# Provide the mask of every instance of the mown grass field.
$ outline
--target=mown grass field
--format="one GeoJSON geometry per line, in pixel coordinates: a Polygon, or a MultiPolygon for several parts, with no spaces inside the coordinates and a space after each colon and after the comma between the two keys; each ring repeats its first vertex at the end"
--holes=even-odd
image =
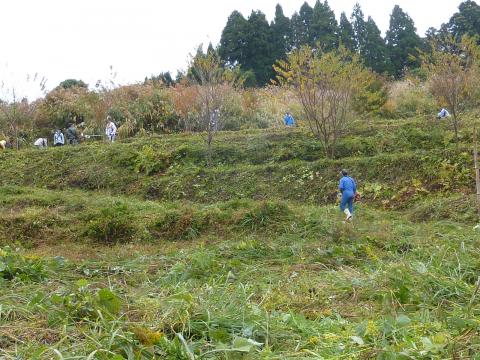
{"type": "Polygon", "coordinates": [[[205,168],[201,137],[181,135],[136,139],[112,145],[94,144],[41,151],[1,152],[0,166],[3,176],[0,185],[0,359],[428,359],[476,359],[480,350],[480,294],[476,292],[480,267],[480,238],[474,206],[470,136],[466,130],[458,147],[453,144],[450,130],[418,122],[397,121],[359,127],[339,144],[337,160],[323,159],[318,143],[301,131],[250,131],[219,134],[213,168],[205,168]],[[344,225],[334,200],[338,168],[351,168],[364,196],[353,223],[344,225]]]}

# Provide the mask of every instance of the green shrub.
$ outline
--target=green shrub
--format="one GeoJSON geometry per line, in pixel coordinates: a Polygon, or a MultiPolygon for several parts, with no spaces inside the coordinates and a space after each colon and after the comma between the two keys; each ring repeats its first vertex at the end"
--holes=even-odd
{"type": "Polygon", "coordinates": [[[375,138],[352,137],[343,139],[337,144],[335,151],[336,156],[340,158],[344,157],[361,156],[371,156],[375,155],[379,152],[377,148],[377,142],[375,138]]]}
{"type": "Polygon", "coordinates": [[[153,222],[152,232],[162,237],[173,240],[195,239],[203,233],[215,231],[218,235],[220,231],[228,231],[227,225],[231,222],[232,212],[227,209],[220,209],[215,206],[208,206],[198,209],[186,206],[183,206],[177,209],[166,210],[153,222]]]}
{"type": "Polygon", "coordinates": [[[118,134],[122,137],[126,137],[134,135],[138,133],[154,132],[161,133],[167,133],[180,130],[179,119],[174,107],[170,94],[166,90],[151,83],[141,85],[130,85],[115,89],[107,94],[110,98],[111,103],[109,111],[117,123],[118,129],[118,134]]]}
{"type": "Polygon", "coordinates": [[[47,277],[47,262],[39,258],[22,256],[17,252],[13,251],[9,246],[0,249],[0,279],[9,280],[17,279],[23,281],[41,281],[47,277]]]}
{"type": "Polygon", "coordinates": [[[281,202],[266,201],[255,207],[247,212],[240,221],[240,226],[248,228],[254,230],[271,225],[280,225],[279,223],[287,217],[293,214],[289,208],[285,203],[281,202]]]}
{"type": "Polygon", "coordinates": [[[158,235],[171,240],[192,239],[198,237],[204,225],[203,220],[199,214],[195,212],[190,207],[185,209],[177,210],[169,210],[163,213],[161,217],[157,219],[154,225],[154,231],[156,231],[158,235]]]}
{"type": "Polygon", "coordinates": [[[170,155],[156,151],[149,145],[145,145],[139,153],[138,151],[135,161],[135,172],[141,172],[148,176],[165,170],[169,167],[170,163],[170,155]]]}
{"type": "Polygon", "coordinates": [[[376,77],[369,85],[368,87],[354,98],[353,105],[354,110],[358,113],[363,114],[368,114],[375,115],[379,113],[386,102],[388,97],[387,87],[385,81],[379,77],[376,77]]]}
{"type": "Polygon", "coordinates": [[[402,126],[391,136],[394,148],[392,151],[404,151],[407,149],[425,149],[440,148],[444,146],[444,135],[442,130],[438,127],[425,129],[412,126],[402,126]]]}
{"type": "Polygon", "coordinates": [[[110,207],[104,208],[97,212],[91,220],[87,224],[86,235],[98,241],[108,243],[127,242],[131,241],[134,235],[137,234],[138,230],[132,218],[130,209],[124,204],[117,203],[110,207]]]}

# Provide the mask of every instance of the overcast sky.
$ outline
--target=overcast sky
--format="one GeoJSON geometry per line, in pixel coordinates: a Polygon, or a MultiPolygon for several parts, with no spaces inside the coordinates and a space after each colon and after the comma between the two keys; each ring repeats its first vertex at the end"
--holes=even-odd
{"type": "MultiPolygon", "coordinates": [[[[294,11],[298,11],[304,0],[105,0],[1,0],[0,23],[1,42],[0,47],[0,82],[4,82],[3,95],[9,89],[16,88],[17,93],[31,97],[38,93],[38,81],[26,81],[27,75],[38,74],[47,79],[47,89],[51,89],[64,79],[71,78],[82,79],[92,87],[98,79],[111,79],[110,65],[117,74],[114,82],[123,84],[141,81],[147,76],[170,70],[174,76],[177,70],[186,68],[188,56],[198,44],[218,43],[228,17],[233,10],[239,10],[246,18],[251,11],[259,9],[265,13],[270,22],[273,18],[276,3],[280,2],[286,15],[290,17],[294,11]]],[[[329,3],[338,18],[343,10],[350,16],[354,3],[359,2],[365,15],[371,15],[384,34],[388,27],[390,14],[396,3],[414,19],[419,35],[423,36],[428,27],[438,27],[449,19],[457,9],[461,0],[330,0],[329,3]]],[[[307,0],[312,6],[316,0],[307,0]]]]}

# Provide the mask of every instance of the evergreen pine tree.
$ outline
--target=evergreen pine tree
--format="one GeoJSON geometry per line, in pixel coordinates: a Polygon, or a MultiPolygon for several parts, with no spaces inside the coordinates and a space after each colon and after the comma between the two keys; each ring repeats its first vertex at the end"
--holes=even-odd
{"type": "Polygon", "coordinates": [[[229,17],[226,25],[222,33],[220,43],[219,52],[222,60],[231,65],[241,64],[245,64],[247,57],[247,45],[246,40],[249,29],[249,25],[247,21],[240,12],[234,10],[229,17]]]}
{"type": "Polygon", "coordinates": [[[289,51],[291,47],[290,43],[291,39],[290,28],[290,22],[289,18],[284,15],[281,5],[277,4],[276,8],[274,21],[271,23],[272,41],[272,48],[274,61],[285,58],[285,54],[289,51]]]}
{"type": "Polygon", "coordinates": [[[312,45],[311,36],[311,26],[313,15],[313,10],[311,6],[306,2],[304,2],[300,9],[299,13],[295,13],[292,17],[291,22],[291,30],[293,38],[292,42],[294,47],[298,48],[302,45],[308,44],[312,45]]]}
{"type": "Polygon", "coordinates": [[[366,41],[362,56],[365,62],[365,65],[378,73],[382,73],[391,72],[391,65],[387,47],[384,40],[381,36],[381,32],[372,18],[369,16],[367,21],[365,24],[366,35],[365,37],[366,41]]]}
{"type": "Polygon", "coordinates": [[[209,42],[209,44],[207,48],[207,56],[208,54],[212,54],[216,53],[216,51],[211,42],[209,42]]]}
{"type": "Polygon", "coordinates": [[[366,23],[364,19],[364,15],[358,2],[354,7],[351,17],[351,23],[353,28],[354,38],[354,50],[360,54],[363,54],[365,50],[367,33],[366,28],[366,23]]]}
{"type": "Polygon", "coordinates": [[[339,42],[349,50],[353,51],[355,47],[355,37],[353,28],[346,15],[345,12],[342,12],[340,17],[339,30],[339,42]]]}
{"type": "Polygon", "coordinates": [[[168,87],[175,85],[175,81],[171,75],[172,74],[168,71],[166,72],[162,72],[157,76],[153,76],[149,78],[146,77],[144,83],[150,82],[150,81],[154,83],[161,83],[168,87]]]}
{"type": "Polygon", "coordinates": [[[301,23],[300,16],[296,11],[292,16],[290,20],[290,31],[289,31],[291,35],[290,44],[291,48],[298,48],[302,45],[301,42],[301,37],[300,35],[302,27],[301,23]]]}
{"type": "Polygon", "coordinates": [[[439,37],[439,32],[436,28],[432,27],[428,28],[425,34],[426,41],[428,42],[434,40],[439,37]]]}
{"type": "Polygon", "coordinates": [[[450,20],[447,24],[442,25],[443,32],[447,32],[452,35],[459,41],[463,35],[474,36],[480,36],[480,6],[474,1],[469,0],[462,2],[459,6],[459,11],[452,16],[450,20]]]}
{"type": "Polygon", "coordinates": [[[338,47],[338,25],[334,13],[326,0],[323,4],[320,0],[317,0],[313,9],[312,18],[310,28],[310,43],[315,45],[318,41],[324,50],[329,51],[338,47]]]}
{"type": "Polygon", "coordinates": [[[381,37],[381,33],[379,29],[372,18],[368,17],[367,21],[364,20],[364,15],[358,2],[354,7],[351,18],[354,35],[354,48],[356,52],[360,54],[366,66],[379,73],[389,72],[391,69],[390,61],[384,39],[381,37]]]}
{"type": "Polygon", "coordinates": [[[419,61],[417,60],[418,54],[418,48],[420,48],[422,44],[420,37],[417,35],[413,20],[396,4],[390,18],[390,24],[389,29],[386,34],[386,41],[393,72],[393,75],[397,78],[401,76],[405,68],[414,68],[420,65],[419,61]]]}
{"type": "Polygon", "coordinates": [[[253,70],[258,85],[265,85],[274,75],[273,68],[272,66],[275,60],[272,54],[272,38],[269,23],[267,22],[265,14],[260,11],[253,11],[247,21],[248,23],[248,32],[246,38],[246,58],[242,64],[244,70],[253,70]]]}

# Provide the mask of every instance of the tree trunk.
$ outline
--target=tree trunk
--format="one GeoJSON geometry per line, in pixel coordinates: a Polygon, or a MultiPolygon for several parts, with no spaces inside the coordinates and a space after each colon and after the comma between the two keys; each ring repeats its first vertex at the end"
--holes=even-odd
{"type": "Polygon", "coordinates": [[[212,149],[211,142],[210,138],[208,142],[207,140],[207,165],[209,168],[212,164],[212,149]]]}
{"type": "Polygon", "coordinates": [[[475,126],[473,131],[474,153],[474,163],[476,178],[476,198],[477,208],[479,219],[480,217],[480,171],[478,163],[478,155],[477,134],[477,130],[475,126]]]}
{"type": "Polygon", "coordinates": [[[331,144],[330,147],[330,159],[335,159],[335,144],[331,144]]]}
{"type": "Polygon", "coordinates": [[[208,124],[207,133],[207,137],[206,141],[207,145],[207,165],[209,168],[212,164],[212,147],[213,137],[214,135],[211,126],[210,121],[208,124]]]}
{"type": "Polygon", "coordinates": [[[458,133],[458,125],[457,116],[455,111],[453,111],[453,123],[455,135],[455,140],[458,147],[459,140],[458,133]]]}
{"type": "Polygon", "coordinates": [[[16,149],[18,152],[19,148],[19,143],[18,130],[17,126],[15,126],[14,131],[15,137],[16,149]]]}

